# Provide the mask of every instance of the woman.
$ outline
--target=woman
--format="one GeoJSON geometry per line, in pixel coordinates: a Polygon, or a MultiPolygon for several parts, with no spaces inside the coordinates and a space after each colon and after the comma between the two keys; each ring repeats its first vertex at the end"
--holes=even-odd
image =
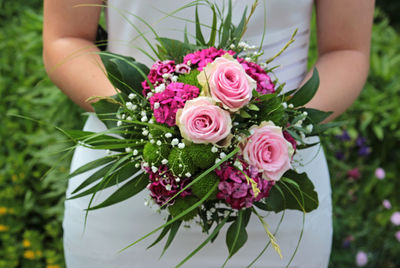
{"type": "MultiPolygon", "coordinates": [[[[67,267],[154,267],[161,264],[167,267],[173,267],[205,239],[197,227],[182,231],[162,259],[158,261],[158,255],[162,249],[161,245],[146,251],[144,242],[118,254],[116,252],[162,223],[163,216],[155,213],[143,205],[145,193],[124,202],[89,214],[87,228],[83,234],[84,210],[87,206],[88,198],[67,201],[64,222],[64,244],[67,267]]],[[[333,119],[346,110],[360,93],[368,73],[370,40],[374,0],[316,0],[318,48],[319,57],[316,65],[320,74],[321,84],[317,94],[306,106],[335,113],[328,119],[333,119]]],[[[83,2],[78,0],[62,1],[44,0],[44,62],[49,75],[56,85],[75,102],[88,111],[93,110],[87,101],[88,97],[114,95],[115,90],[104,75],[97,53],[98,49],[93,44],[95,39],[100,10],[98,6],[74,6],[83,2]]],[[[299,29],[296,42],[274,62],[280,65],[276,72],[279,79],[288,83],[285,90],[293,89],[307,79],[306,70],[310,19],[313,0],[266,0],[267,17],[267,33],[263,48],[268,56],[272,55],[282,47],[295,29],[299,29]]],[[[323,268],[328,266],[332,236],[330,182],[323,151],[316,147],[298,152],[297,169],[308,173],[318,192],[320,205],[317,210],[307,215],[302,240],[291,267],[323,268]]],[[[151,64],[135,47],[146,47],[130,23],[145,31],[142,23],[128,12],[136,14],[149,21],[160,35],[179,39],[183,35],[173,29],[184,29],[183,22],[170,18],[158,22],[165,12],[170,12],[190,1],[154,0],[148,1],[108,0],[108,11],[109,51],[132,56],[139,61],[151,64]]],[[[301,213],[288,210],[276,238],[284,256],[283,260],[270,248],[253,267],[285,267],[296,248],[302,225],[301,213]]],[[[268,241],[259,222],[252,218],[249,224],[249,241],[228,263],[228,267],[246,267],[257,255],[268,241]]],[[[227,255],[223,234],[212,244],[207,246],[190,260],[185,267],[219,267],[227,255]]],[[[264,11],[261,3],[250,23],[245,40],[255,45],[261,40],[264,18],[264,11]]],[[[106,153],[77,148],[71,165],[72,170],[106,153]]],[[[100,131],[105,128],[97,118],[90,116],[84,130],[100,131]]],[[[246,4],[252,4],[251,0],[234,1],[234,18],[239,18],[246,4]]],[[[67,196],[88,175],[84,174],[70,180],[67,196]]],[[[277,225],[281,215],[270,214],[266,219],[273,230],[277,225]]],[[[200,10],[202,23],[210,21],[210,11],[200,10]]],[[[179,16],[191,19],[194,13],[193,9],[178,13],[179,16]]],[[[86,0],[84,4],[102,4],[100,0],[86,0]]],[[[113,189],[109,189],[99,197],[103,198],[113,189]]]]}

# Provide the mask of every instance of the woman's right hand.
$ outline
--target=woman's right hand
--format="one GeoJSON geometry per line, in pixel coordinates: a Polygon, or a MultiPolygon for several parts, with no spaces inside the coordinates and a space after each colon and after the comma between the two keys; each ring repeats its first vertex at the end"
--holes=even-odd
{"type": "Polygon", "coordinates": [[[94,44],[101,10],[101,6],[93,6],[103,4],[102,0],[87,0],[83,2],[92,6],[82,6],[82,1],[74,0],[44,0],[43,48],[43,58],[45,67],[48,74],[52,81],[70,98],[81,107],[88,111],[94,110],[86,100],[93,96],[110,96],[116,94],[116,90],[108,80],[105,74],[103,65],[98,54],[99,50],[94,44]]]}

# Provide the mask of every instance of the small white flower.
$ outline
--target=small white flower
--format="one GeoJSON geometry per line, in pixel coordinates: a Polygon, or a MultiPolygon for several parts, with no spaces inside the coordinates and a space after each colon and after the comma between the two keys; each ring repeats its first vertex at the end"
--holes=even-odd
{"type": "Polygon", "coordinates": [[[191,173],[190,172],[186,172],[188,173],[185,173],[185,176],[189,178],[191,177],[191,173]]]}
{"type": "Polygon", "coordinates": [[[289,104],[288,106],[291,110],[292,108],[293,110],[294,106],[293,104],[289,104]]]}
{"type": "Polygon", "coordinates": [[[147,168],[148,166],[149,168],[149,164],[146,162],[144,162],[143,165],[143,167],[147,168]]]}
{"type": "Polygon", "coordinates": [[[148,122],[151,124],[155,123],[154,122],[153,118],[151,118],[148,122]]]}
{"type": "Polygon", "coordinates": [[[153,138],[152,134],[150,133],[149,132],[148,137],[149,139],[153,138]]]}
{"type": "Polygon", "coordinates": [[[249,62],[253,61],[252,60],[250,57],[246,57],[245,60],[249,62]]]}
{"type": "Polygon", "coordinates": [[[119,128],[122,124],[122,121],[117,121],[117,125],[119,128]]]}
{"type": "Polygon", "coordinates": [[[226,154],[223,152],[220,153],[220,158],[222,159],[226,157],[226,154]]]}
{"type": "Polygon", "coordinates": [[[260,62],[260,67],[264,69],[267,67],[267,64],[263,62],[261,64],[260,62]]]}
{"type": "Polygon", "coordinates": [[[127,153],[132,152],[132,149],[130,147],[126,147],[128,148],[125,148],[125,150],[127,153]]]}
{"type": "Polygon", "coordinates": [[[221,161],[221,159],[217,158],[215,159],[215,163],[217,163],[221,161]]]}
{"type": "Polygon", "coordinates": [[[171,80],[173,81],[171,82],[177,82],[178,80],[178,76],[172,76],[171,80]]]}
{"type": "Polygon", "coordinates": [[[165,84],[161,84],[155,88],[155,92],[158,93],[160,93],[164,91],[166,87],[165,84]]]}
{"type": "Polygon", "coordinates": [[[150,205],[148,200],[147,199],[144,203],[145,206],[149,206],[150,205]]]}
{"type": "Polygon", "coordinates": [[[170,184],[167,184],[165,187],[165,188],[167,191],[171,191],[172,187],[170,184]]]}
{"type": "Polygon", "coordinates": [[[132,93],[131,92],[128,96],[129,99],[132,100],[136,97],[136,94],[132,93]]]}
{"type": "Polygon", "coordinates": [[[184,166],[181,164],[178,165],[180,168],[184,166]]]}
{"type": "Polygon", "coordinates": [[[300,132],[301,139],[304,140],[305,138],[305,134],[302,132],[300,132]]]}
{"type": "Polygon", "coordinates": [[[156,145],[161,146],[162,144],[162,143],[159,139],[156,143],[156,145]]]}
{"type": "Polygon", "coordinates": [[[140,166],[139,162],[138,164],[137,162],[135,165],[135,168],[139,168],[140,166]]]}
{"type": "Polygon", "coordinates": [[[211,152],[213,153],[217,153],[218,152],[218,148],[214,146],[211,148],[211,152]]]}
{"type": "Polygon", "coordinates": [[[185,144],[183,143],[179,143],[178,146],[179,149],[181,149],[185,148],[185,144]]]}
{"type": "Polygon", "coordinates": [[[192,64],[190,60],[189,61],[188,60],[186,64],[189,66],[192,64]]]}
{"type": "Polygon", "coordinates": [[[147,94],[147,98],[151,98],[153,95],[153,93],[152,92],[148,92],[147,94]]]}
{"type": "Polygon", "coordinates": [[[111,153],[111,152],[108,148],[106,151],[107,156],[108,155],[112,154],[111,153]]]}
{"type": "Polygon", "coordinates": [[[178,182],[180,182],[180,178],[178,177],[176,177],[175,181],[178,182]]]}
{"type": "Polygon", "coordinates": [[[149,121],[148,120],[147,116],[143,116],[141,119],[142,123],[143,122],[149,121]]]}
{"type": "Polygon", "coordinates": [[[305,110],[302,114],[305,116],[309,115],[308,114],[305,110]]]}
{"type": "Polygon", "coordinates": [[[124,114],[122,114],[121,118],[123,121],[126,117],[126,115],[124,114]]]}
{"type": "Polygon", "coordinates": [[[133,154],[134,156],[138,155],[138,150],[136,148],[134,151],[133,149],[133,154]]]}
{"type": "Polygon", "coordinates": [[[150,133],[149,132],[146,128],[144,131],[143,129],[142,135],[146,136],[150,133]]]}
{"type": "Polygon", "coordinates": [[[119,114],[117,114],[116,117],[117,119],[121,119],[121,115],[119,114]]]}
{"type": "Polygon", "coordinates": [[[235,45],[233,44],[231,44],[230,47],[231,49],[235,49],[235,45]]]}
{"type": "Polygon", "coordinates": [[[129,115],[126,119],[126,120],[131,121],[132,121],[132,117],[130,116],[129,115]]]}
{"type": "Polygon", "coordinates": [[[313,130],[313,126],[314,125],[310,124],[306,126],[306,129],[308,133],[311,133],[313,130]]]}
{"type": "Polygon", "coordinates": [[[141,116],[147,116],[146,111],[141,111],[141,116]]]}
{"type": "Polygon", "coordinates": [[[153,173],[156,173],[158,170],[159,169],[155,166],[152,166],[151,169],[153,173]]]}
{"type": "Polygon", "coordinates": [[[131,110],[133,105],[133,103],[131,102],[126,102],[126,104],[125,104],[127,108],[127,109],[131,110]]]}
{"type": "Polygon", "coordinates": [[[179,144],[179,140],[176,138],[175,138],[171,141],[171,145],[174,146],[178,145],[179,144]]]}
{"type": "Polygon", "coordinates": [[[166,165],[168,162],[168,160],[166,159],[164,159],[160,162],[164,165],[166,165]]]}
{"type": "Polygon", "coordinates": [[[160,103],[159,102],[155,102],[154,105],[154,109],[158,109],[160,107],[160,103]]]}
{"type": "Polygon", "coordinates": [[[172,133],[169,133],[169,132],[165,134],[166,139],[167,138],[171,138],[172,137],[172,133]]]}
{"type": "Polygon", "coordinates": [[[296,122],[295,125],[295,126],[300,127],[302,127],[303,121],[304,120],[300,120],[296,122]]]}
{"type": "Polygon", "coordinates": [[[282,105],[285,110],[288,106],[286,102],[283,102],[282,105]]]}
{"type": "Polygon", "coordinates": [[[165,79],[167,79],[171,76],[170,75],[169,73],[165,73],[161,76],[165,79]]]}
{"type": "Polygon", "coordinates": [[[238,126],[239,124],[239,122],[233,122],[234,127],[235,126],[238,126]]]}
{"type": "Polygon", "coordinates": [[[153,140],[152,138],[150,141],[151,144],[154,144],[155,142],[154,138],[153,140]]]}

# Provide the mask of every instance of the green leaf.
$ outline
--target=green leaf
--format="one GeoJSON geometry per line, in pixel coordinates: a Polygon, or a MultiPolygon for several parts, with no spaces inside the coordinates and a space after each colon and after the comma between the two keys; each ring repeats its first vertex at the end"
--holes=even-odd
{"type": "Polygon", "coordinates": [[[298,90],[295,93],[289,100],[288,103],[293,104],[295,108],[296,107],[302,106],[308,103],[313,97],[317,91],[319,87],[319,83],[320,83],[318,72],[316,68],[314,68],[313,74],[311,78],[298,90]]]}
{"type": "Polygon", "coordinates": [[[117,88],[126,94],[134,92],[138,94],[136,95],[142,96],[142,87],[141,82],[145,80],[146,76],[149,72],[149,68],[145,65],[141,63],[135,61],[132,57],[124,56],[116,54],[109,52],[103,52],[99,54],[106,69],[108,77],[111,83],[117,88]]]}
{"type": "Polygon", "coordinates": [[[259,111],[261,109],[257,108],[259,107],[254,104],[250,104],[247,106],[249,110],[255,111],[259,111]]]}
{"type": "Polygon", "coordinates": [[[227,46],[227,42],[230,35],[230,31],[232,22],[232,2],[230,1],[228,1],[228,13],[225,20],[224,20],[222,36],[219,46],[222,48],[226,47],[227,46]]]}
{"type": "MultiPolygon", "coordinates": [[[[147,249],[151,248],[152,247],[161,241],[166,235],[169,231],[172,225],[169,225],[165,226],[162,230],[160,234],[157,238],[152,244],[147,247],[147,249]]],[[[170,221],[172,217],[170,216],[172,215],[169,215],[166,221],[166,222],[170,221]]]]}
{"type": "Polygon", "coordinates": [[[167,38],[160,37],[156,39],[161,45],[162,46],[158,46],[159,52],[161,54],[167,58],[171,60],[173,60],[177,63],[181,63],[183,61],[183,57],[189,53],[193,52],[200,49],[201,47],[202,46],[197,46],[189,43],[185,43],[178,40],[167,38]]]}
{"type": "Polygon", "coordinates": [[[247,15],[247,5],[244,11],[242,18],[239,24],[236,28],[233,34],[235,39],[235,45],[236,47],[241,40],[241,37],[243,34],[245,30],[246,21],[247,15]]]}
{"type": "Polygon", "coordinates": [[[319,124],[314,126],[313,130],[310,135],[316,135],[320,134],[325,131],[331,128],[340,127],[347,123],[343,121],[334,121],[336,122],[331,122],[324,124],[319,124]]]}
{"type": "Polygon", "coordinates": [[[302,110],[308,113],[308,121],[309,121],[313,124],[318,124],[320,123],[332,114],[334,112],[326,112],[315,109],[310,108],[306,108],[302,110]]]}
{"type": "Polygon", "coordinates": [[[318,207],[318,195],[314,188],[314,185],[308,177],[306,173],[299,174],[292,170],[289,170],[284,174],[282,179],[276,183],[276,185],[272,187],[269,196],[265,199],[265,203],[268,207],[270,211],[278,212],[282,211],[286,209],[299,210],[303,212],[303,207],[305,212],[310,212],[318,207]]]}
{"type": "Polygon", "coordinates": [[[114,156],[105,156],[107,157],[100,158],[90,162],[80,167],[73,172],[67,176],[67,178],[71,178],[78,175],[93,169],[108,163],[115,160],[117,158],[114,156]]]}
{"type": "Polygon", "coordinates": [[[199,251],[211,240],[216,236],[225,224],[227,221],[229,217],[229,215],[220,223],[219,223],[213,231],[203,243],[202,243],[193,251],[183,260],[174,268],[178,268],[180,267],[185,263],[193,256],[199,251]]]}
{"type": "MultiPolygon", "coordinates": [[[[115,168],[115,170],[110,174],[105,173],[103,180],[97,184],[81,193],[74,195],[67,199],[74,199],[82,197],[96,192],[100,189],[101,190],[108,188],[118,183],[120,183],[128,179],[138,171],[140,169],[135,167],[135,163],[129,162],[131,163],[121,163],[121,167],[115,168]]],[[[109,172],[111,167],[106,171],[109,172]]],[[[117,163],[112,163],[113,165],[117,163]]]]}
{"type": "Polygon", "coordinates": [[[252,118],[252,116],[243,109],[241,109],[240,112],[240,116],[243,118],[252,118]]]}
{"type": "Polygon", "coordinates": [[[244,210],[239,210],[239,211],[238,215],[235,220],[230,226],[227,231],[226,236],[226,244],[228,248],[229,255],[227,260],[231,258],[245,243],[246,242],[248,237],[246,229],[246,221],[244,217],[244,210]]]}
{"type": "Polygon", "coordinates": [[[123,201],[134,196],[135,195],[145,189],[149,182],[148,175],[146,174],[141,174],[141,175],[134,178],[125,184],[117,190],[110,196],[104,201],[100,204],[93,207],[88,208],[88,210],[93,210],[110,206],[123,201]]]}
{"type": "Polygon", "coordinates": [[[88,178],[84,181],[77,187],[73,191],[71,194],[74,194],[78,192],[85,187],[98,180],[105,176],[105,175],[110,167],[115,163],[113,162],[111,162],[111,163],[105,166],[94,173],[88,178]]]}
{"type": "Polygon", "coordinates": [[[212,47],[215,46],[216,37],[217,31],[217,15],[215,10],[215,6],[214,5],[211,7],[213,14],[213,18],[211,30],[209,42],[207,44],[208,47],[212,47]]]}
{"type": "Polygon", "coordinates": [[[119,96],[115,95],[111,97],[98,100],[97,102],[91,103],[91,105],[94,109],[98,118],[106,125],[108,129],[117,127],[117,121],[115,116],[121,106],[122,105],[115,100],[119,96]]]}
{"type": "Polygon", "coordinates": [[[195,14],[196,33],[196,44],[199,46],[205,46],[206,44],[201,30],[201,26],[198,13],[198,5],[196,5],[195,14]]]}
{"type": "Polygon", "coordinates": [[[160,258],[162,257],[171,244],[177,233],[182,222],[183,221],[177,221],[173,223],[172,222],[168,238],[165,245],[161,255],[160,258]]]}

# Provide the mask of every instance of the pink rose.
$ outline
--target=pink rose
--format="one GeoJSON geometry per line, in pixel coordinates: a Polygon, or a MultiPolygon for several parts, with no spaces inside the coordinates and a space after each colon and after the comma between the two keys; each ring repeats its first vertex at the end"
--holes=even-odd
{"type": "Polygon", "coordinates": [[[261,172],[263,172],[264,178],[278,181],[287,170],[291,168],[290,162],[294,151],[292,146],[284,137],[281,128],[275,125],[271,122],[264,122],[259,126],[253,126],[250,130],[251,136],[247,138],[242,149],[242,153],[245,160],[251,165],[256,167],[261,172]]]}
{"type": "Polygon", "coordinates": [[[229,54],[225,54],[224,56],[218,58],[212,63],[208,64],[198,76],[198,80],[204,90],[205,95],[209,95],[218,102],[222,103],[223,107],[233,112],[238,110],[249,102],[252,96],[252,90],[257,88],[257,84],[251,77],[247,75],[242,65],[229,54]]]}
{"type": "MultiPolygon", "coordinates": [[[[215,144],[222,141],[230,135],[232,124],[230,114],[226,111],[215,105],[215,103],[210,97],[200,97],[193,100],[187,101],[183,109],[179,109],[176,116],[176,123],[180,130],[182,137],[195,143],[211,143],[215,144]]],[[[223,145],[227,147],[227,144],[223,145]]]]}

